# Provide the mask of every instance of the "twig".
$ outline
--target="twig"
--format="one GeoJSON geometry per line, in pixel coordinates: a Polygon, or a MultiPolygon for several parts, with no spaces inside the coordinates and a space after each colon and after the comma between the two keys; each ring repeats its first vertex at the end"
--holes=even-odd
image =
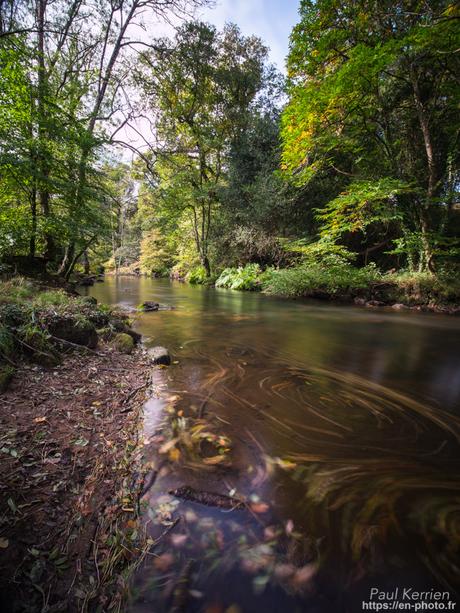
{"type": "Polygon", "coordinates": [[[56,337],[52,335],[49,336],[55,341],[63,343],[76,348],[85,350],[99,357],[103,357],[103,354],[99,353],[88,347],[84,345],[79,345],[70,341],[56,337]]]}
{"type": "Polygon", "coordinates": [[[181,515],[174,520],[172,524],[165,529],[162,533],[152,544],[149,549],[149,551],[156,547],[157,544],[174,529],[181,519],[181,515]]]}

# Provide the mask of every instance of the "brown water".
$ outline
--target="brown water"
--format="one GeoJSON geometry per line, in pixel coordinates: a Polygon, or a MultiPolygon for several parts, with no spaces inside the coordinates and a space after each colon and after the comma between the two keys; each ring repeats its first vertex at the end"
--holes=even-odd
{"type": "Polygon", "coordinates": [[[443,316],[376,311],[318,303],[274,299],[259,294],[199,288],[168,281],[113,277],[89,290],[99,301],[131,308],[145,300],[154,300],[176,309],[137,315],[135,327],[145,336],[146,346],[168,346],[176,363],[155,375],[158,397],[147,403],[145,417],[145,462],[154,469],[160,468],[158,479],[144,497],[144,517],[153,541],[159,540],[134,578],[131,611],[182,611],[216,613],[295,611],[358,613],[374,587],[388,592],[396,588],[443,589],[455,603],[460,585],[460,417],[460,320],[443,316]],[[182,484],[246,500],[244,510],[221,510],[180,499],[167,493],[182,484]],[[205,456],[216,458],[220,449],[232,448],[218,465],[207,464],[187,450],[191,431],[196,438],[209,431],[205,456]],[[164,448],[169,434],[180,439],[173,451],[164,448]]]}

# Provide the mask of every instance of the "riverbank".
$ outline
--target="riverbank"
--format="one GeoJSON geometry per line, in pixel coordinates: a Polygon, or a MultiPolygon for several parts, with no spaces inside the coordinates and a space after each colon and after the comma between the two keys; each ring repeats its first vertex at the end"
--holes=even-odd
{"type": "MultiPolygon", "coordinates": [[[[332,267],[308,266],[300,266],[280,269],[268,268],[264,270],[257,264],[249,264],[243,267],[226,268],[220,274],[208,277],[203,269],[195,268],[185,275],[171,274],[171,279],[196,285],[230,289],[241,291],[257,291],[274,296],[293,299],[308,298],[375,309],[383,307],[401,311],[431,312],[450,315],[460,315],[460,280],[452,275],[434,275],[430,273],[400,272],[382,273],[372,266],[359,269],[346,264],[332,267]]],[[[117,275],[111,273],[107,276],[147,276],[130,272],[117,275]]]]}
{"type": "Polygon", "coordinates": [[[3,611],[54,611],[119,610],[125,594],[130,568],[142,558],[143,536],[137,525],[138,505],[142,484],[137,452],[143,405],[150,385],[152,363],[146,352],[133,344],[140,338],[130,327],[126,316],[87,299],[71,296],[63,291],[40,287],[25,279],[14,279],[0,286],[0,364],[3,375],[3,392],[0,396],[0,519],[0,603],[3,611]]]}
{"type": "MultiPolygon", "coordinates": [[[[222,271],[219,276],[211,281],[214,286],[237,290],[260,291],[270,295],[288,298],[309,298],[373,308],[382,307],[390,307],[396,310],[409,309],[422,312],[433,312],[452,315],[460,315],[460,280],[454,276],[440,275],[436,276],[429,273],[392,272],[382,273],[372,265],[361,268],[357,268],[344,261],[331,265],[307,264],[278,269],[270,268],[263,270],[256,264],[249,264],[244,267],[228,268],[222,271]]],[[[196,272],[188,276],[188,281],[197,284],[208,284],[209,280],[196,272]]]]}

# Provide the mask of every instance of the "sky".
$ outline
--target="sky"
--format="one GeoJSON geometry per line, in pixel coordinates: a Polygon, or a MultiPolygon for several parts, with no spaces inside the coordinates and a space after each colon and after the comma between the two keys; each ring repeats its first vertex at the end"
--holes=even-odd
{"type": "Polygon", "coordinates": [[[270,49],[270,60],[276,64],[281,71],[285,72],[285,59],[288,53],[289,39],[292,28],[298,21],[298,8],[301,0],[216,0],[215,7],[200,11],[200,17],[221,29],[226,22],[232,22],[237,24],[245,35],[255,34],[261,38],[270,49]]]}
{"type": "MultiPolygon", "coordinates": [[[[298,21],[298,8],[301,0],[214,0],[214,8],[199,9],[194,18],[214,24],[220,31],[227,22],[236,23],[245,36],[254,35],[259,36],[265,45],[270,48],[269,61],[275,63],[279,70],[285,73],[285,62],[289,46],[289,38],[293,27],[298,21]]],[[[147,142],[151,141],[151,128],[146,120],[138,119],[134,124],[132,128],[128,126],[122,128],[118,135],[121,140],[141,149],[145,148],[147,142]]],[[[172,26],[161,22],[149,23],[147,30],[140,35],[140,39],[156,36],[172,36],[174,31],[172,26]]],[[[126,148],[123,153],[123,157],[127,159],[135,155],[126,148]]]]}

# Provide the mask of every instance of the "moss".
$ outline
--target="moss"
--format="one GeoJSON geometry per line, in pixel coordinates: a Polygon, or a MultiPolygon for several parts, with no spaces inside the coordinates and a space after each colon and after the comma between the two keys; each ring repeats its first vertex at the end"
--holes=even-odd
{"type": "Polygon", "coordinates": [[[123,353],[130,354],[133,350],[135,346],[133,338],[129,335],[125,333],[119,333],[114,337],[113,344],[117,350],[123,353]]]}
{"type": "Polygon", "coordinates": [[[0,393],[3,393],[8,387],[15,372],[15,370],[12,366],[6,365],[0,365],[0,393]]]}
{"type": "Polygon", "coordinates": [[[113,338],[114,334],[113,328],[109,326],[105,326],[96,330],[99,337],[106,341],[110,341],[113,338]]]}

